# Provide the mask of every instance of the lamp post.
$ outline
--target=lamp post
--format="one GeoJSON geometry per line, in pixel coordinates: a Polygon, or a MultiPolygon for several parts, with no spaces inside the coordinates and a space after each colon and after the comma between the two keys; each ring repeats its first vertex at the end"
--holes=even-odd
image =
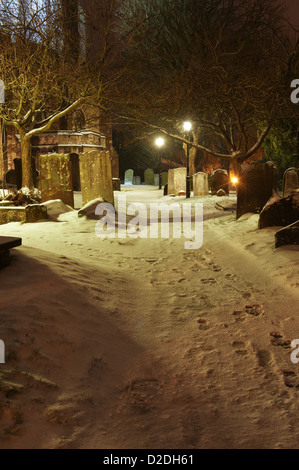
{"type": "MultiPolygon", "coordinates": [[[[187,165],[186,171],[187,169],[186,180],[186,198],[190,198],[190,186],[189,167],[189,144],[187,143],[187,165]]],[[[183,125],[183,127],[185,134],[185,138],[190,141],[190,132],[192,128],[192,126],[191,122],[187,121],[185,121],[183,125]]]]}
{"type": "Polygon", "coordinates": [[[158,137],[155,142],[155,143],[159,150],[159,189],[162,189],[161,174],[161,160],[162,150],[161,150],[164,145],[165,141],[163,137],[158,137]]]}

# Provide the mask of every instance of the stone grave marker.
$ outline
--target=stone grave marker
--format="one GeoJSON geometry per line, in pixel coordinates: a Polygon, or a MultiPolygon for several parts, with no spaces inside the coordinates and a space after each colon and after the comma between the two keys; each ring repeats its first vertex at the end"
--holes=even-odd
{"type": "Polygon", "coordinates": [[[155,184],[154,175],[154,170],[149,168],[144,171],[144,181],[145,185],[153,185],[155,184]]]}
{"type": "Polygon", "coordinates": [[[40,179],[41,201],[45,202],[49,200],[60,199],[66,204],[74,208],[74,200],[72,180],[72,168],[70,156],[69,154],[50,154],[46,155],[40,155],[39,159],[40,173],[40,179]]]}
{"type": "Polygon", "coordinates": [[[204,196],[209,195],[209,185],[208,174],[207,174],[203,172],[197,172],[197,173],[193,175],[193,190],[194,196],[204,196]]]}
{"type": "Polygon", "coordinates": [[[177,195],[180,191],[182,191],[186,192],[186,178],[187,172],[186,168],[174,168],[176,169],[172,169],[168,170],[168,194],[173,194],[177,195]]]}
{"type": "Polygon", "coordinates": [[[237,187],[237,219],[242,215],[249,212],[256,213],[260,213],[267,201],[272,197],[273,192],[277,192],[278,178],[278,171],[273,162],[268,162],[266,163],[259,161],[251,163],[245,163],[241,165],[238,184],[237,187]]]}
{"type": "Polygon", "coordinates": [[[283,188],[282,186],[283,191],[283,195],[286,196],[292,192],[294,190],[299,188],[299,168],[295,168],[293,167],[288,169],[284,172],[283,179],[283,188]]]}
{"type": "Polygon", "coordinates": [[[222,189],[224,190],[226,195],[229,195],[229,177],[227,171],[223,169],[218,169],[213,171],[211,179],[211,193],[212,195],[216,195],[219,190],[222,189]]]}
{"type": "Polygon", "coordinates": [[[168,172],[162,172],[161,175],[161,182],[163,188],[167,183],[168,185],[168,172]]]}
{"type": "Polygon", "coordinates": [[[125,172],[124,180],[124,184],[127,185],[131,185],[133,184],[134,172],[132,169],[127,169],[125,172]]]}
{"type": "Polygon", "coordinates": [[[109,151],[100,151],[95,150],[88,152],[80,153],[79,157],[80,167],[81,190],[82,194],[82,207],[90,201],[100,197],[109,203],[114,204],[113,188],[111,164],[110,153],[109,151]]]}

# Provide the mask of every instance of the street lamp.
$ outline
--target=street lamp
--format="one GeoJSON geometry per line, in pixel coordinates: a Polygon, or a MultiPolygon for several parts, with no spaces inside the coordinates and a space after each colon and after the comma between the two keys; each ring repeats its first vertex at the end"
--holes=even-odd
{"type": "Polygon", "coordinates": [[[159,150],[159,189],[163,188],[162,187],[161,176],[161,160],[162,150],[161,150],[164,145],[165,141],[163,137],[157,137],[155,143],[159,150]]]}
{"type": "MultiPolygon", "coordinates": [[[[186,184],[186,198],[190,198],[190,186],[189,167],[189,145],[187,142],[187,165],[186,184]]],[[[190,141],[190,135],[192,127],[192,125],[190,121],[185,121],[183,125],[184,133],[185,131],[185,136],[186,140],[190,141]]]]}

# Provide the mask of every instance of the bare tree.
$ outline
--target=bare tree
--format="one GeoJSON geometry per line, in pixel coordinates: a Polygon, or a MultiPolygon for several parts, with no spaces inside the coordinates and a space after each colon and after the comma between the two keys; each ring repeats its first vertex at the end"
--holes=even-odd
{"type": "Polygon", "coordinates": [[[127,0],[123,3],[122,24],[129,30],[135,23],[135,30],[125,56],[130,66],[130,88],[123,86],[123,116],[126,121],[142,123],[150,129],[157,130],[217,157],[225,158],[232,163],[234,170],[238,174],[240,164],[252,156],[262,144],[276,118],[285,112],[289,101],[289,85],[286,80],[289,58],[294,48],[287,34],[283,2],[279,0],[211,0],[203,1],[187,0],[138,2],[134,0],[127,0]],[[189,140],[179,133],[181,122],[187,118],[193,121],[193,140],[189,140]]]}
{"type": "MultiPolygon", "coordinates": [[[[31,165],[31,138],[35,135],[47,131],[64,116],[87,103],[91,103],[98,108],[103,106],[109,90],[115,79],[104,70],[108,55],[107,40],[110,24],[106,25],[98,37],[99,57],[87,58],[88,43],[85,35],[89,15],[78,9],[78,2],[74,0],[34,0],[2,0],[0,14],[1,35],[0,40],[0,58],[1,62],[0,77],[5,83],[6,97],[5,103],[0,106],[0,117],[6,126],[14,126],[20,139],[22,162],[22,186],[32,188],[33,184],[31,165]]],[[[92,0],[93,7],[107,11],[106,20],[116,4],[113,0],[104,2],[92,0]]]]}

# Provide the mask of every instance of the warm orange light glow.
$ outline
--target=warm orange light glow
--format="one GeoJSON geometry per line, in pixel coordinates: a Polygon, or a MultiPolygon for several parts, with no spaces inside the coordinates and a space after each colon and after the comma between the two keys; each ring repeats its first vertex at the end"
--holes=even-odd
{"type": "Polygon", "coordinates": [[[231,181],[233,184],[237,184],[238,182],[238,178],[237,177],[233,177],[232,176],[231,181]]]}

